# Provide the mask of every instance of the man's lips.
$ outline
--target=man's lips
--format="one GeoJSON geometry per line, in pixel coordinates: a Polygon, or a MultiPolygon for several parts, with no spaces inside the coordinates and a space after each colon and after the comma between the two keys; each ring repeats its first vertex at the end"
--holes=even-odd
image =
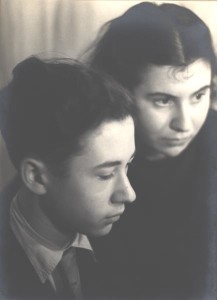
{"type": "Polygon", "coordinates": [[[118,221],[119,220],[121,215],[117,215],[113,216],[106,219],[110,222],[108,223],[113,223],[118,221]]]}
{"type": "Polygon", "coordinates": [[[121,212],[117,213],[106,218],[108,221],[112,223],[118,221],[119,220],[121,215],[123,214],[124,210],[124,208],[121,212]]]}

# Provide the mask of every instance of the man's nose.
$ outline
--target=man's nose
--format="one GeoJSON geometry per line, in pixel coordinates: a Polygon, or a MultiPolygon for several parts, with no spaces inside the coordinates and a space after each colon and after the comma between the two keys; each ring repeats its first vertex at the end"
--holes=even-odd
{"type": "Polygon", "coordinates": [[[117,188],[112,198],[112,203],[130,203],[136,200],[136,196],[135,192],[131,185],[127,176],[125,176],[125,178],[120,179],[120,180],[118,183],[117,188]]]}
{"type": "Polygon", "coordinates": [[[170,125],[171,129],[172,129],[178,132],[186,132],[190,131],[191,127],[191,116],[190,114],[191,110],[189,106],[187,105],[182,105],[179,107],[177,107],[173,113],[173,114],[170,125]]]}

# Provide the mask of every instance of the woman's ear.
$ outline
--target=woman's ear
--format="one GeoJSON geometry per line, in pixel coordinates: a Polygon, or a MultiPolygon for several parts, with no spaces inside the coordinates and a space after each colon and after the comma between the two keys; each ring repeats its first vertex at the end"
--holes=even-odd
{"type": "Polygon", "coordinates": [[[46,167],[44,163],[40,160],[33,158],[26,158],[22,161],[20,171],[21,169],[21,176],[24,184],[34,193],[38,195],[42,195],[46,194],[47,190],[48,178],[48,172],[46,167]]]}

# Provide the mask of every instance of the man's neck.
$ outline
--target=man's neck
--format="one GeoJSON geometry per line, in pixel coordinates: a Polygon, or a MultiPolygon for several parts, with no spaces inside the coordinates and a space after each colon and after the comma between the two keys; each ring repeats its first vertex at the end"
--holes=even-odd
{"type": "Polygon", "coordinates": [[[43,201],[42,196],[33,193],[28,189],[24,186],[22,186],[19,192],[18,199],[18,205],[21,212],[24,217],[28,223],[34,230],[37,234],[43,238],[52,247],[59,248],[63,248],[69,244],[75,237],[76,233],[67,234],[62,231],[55,226],[51,221],[43,210],[40,204],[40,201],[43,201]]]}

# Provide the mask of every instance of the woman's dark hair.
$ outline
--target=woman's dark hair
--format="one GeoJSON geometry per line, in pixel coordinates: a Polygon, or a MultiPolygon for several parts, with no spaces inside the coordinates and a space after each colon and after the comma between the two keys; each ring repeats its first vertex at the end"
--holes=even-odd
{"type": "Polygon", "coordinates": [[[96,128],[103,122],[114,120],[122,120],[134,113],[133,103],[128,93],[108,76],[104,75],[97,71],[92,70],[77,62],[70,60],[53,60],[43,61],[35,57],[32,57],[25,60],[16,66],[13,72],[13,78],[7,87],[8,113],[3,132],[10,157],[16,168],[18,168],[23,158],[30,156],[36,157],[41,159],[52,166],[57,166],[62,164],[70,157],[81,150],[80,140],[84,134],[96,128]]]}
{"type": "Polygon", "coordinates": [[[111,75],[123,85],[132,91],[139,82],[141,72],[147,65],[152,64],[157,65],[186,66],[200,58],[204,59],[210,63],[213,76],[216,74],[216,58],[214,53],[210,31],[206,24],[195,14],[191,10],[175,4],[167,3],[159,5],[149,2],[145,2],[134,6],[121,16],[111,21],[104,26],[105,33],[99,39],[94,48],[90,57],[90,64],[95,67],[111,75]]]}

